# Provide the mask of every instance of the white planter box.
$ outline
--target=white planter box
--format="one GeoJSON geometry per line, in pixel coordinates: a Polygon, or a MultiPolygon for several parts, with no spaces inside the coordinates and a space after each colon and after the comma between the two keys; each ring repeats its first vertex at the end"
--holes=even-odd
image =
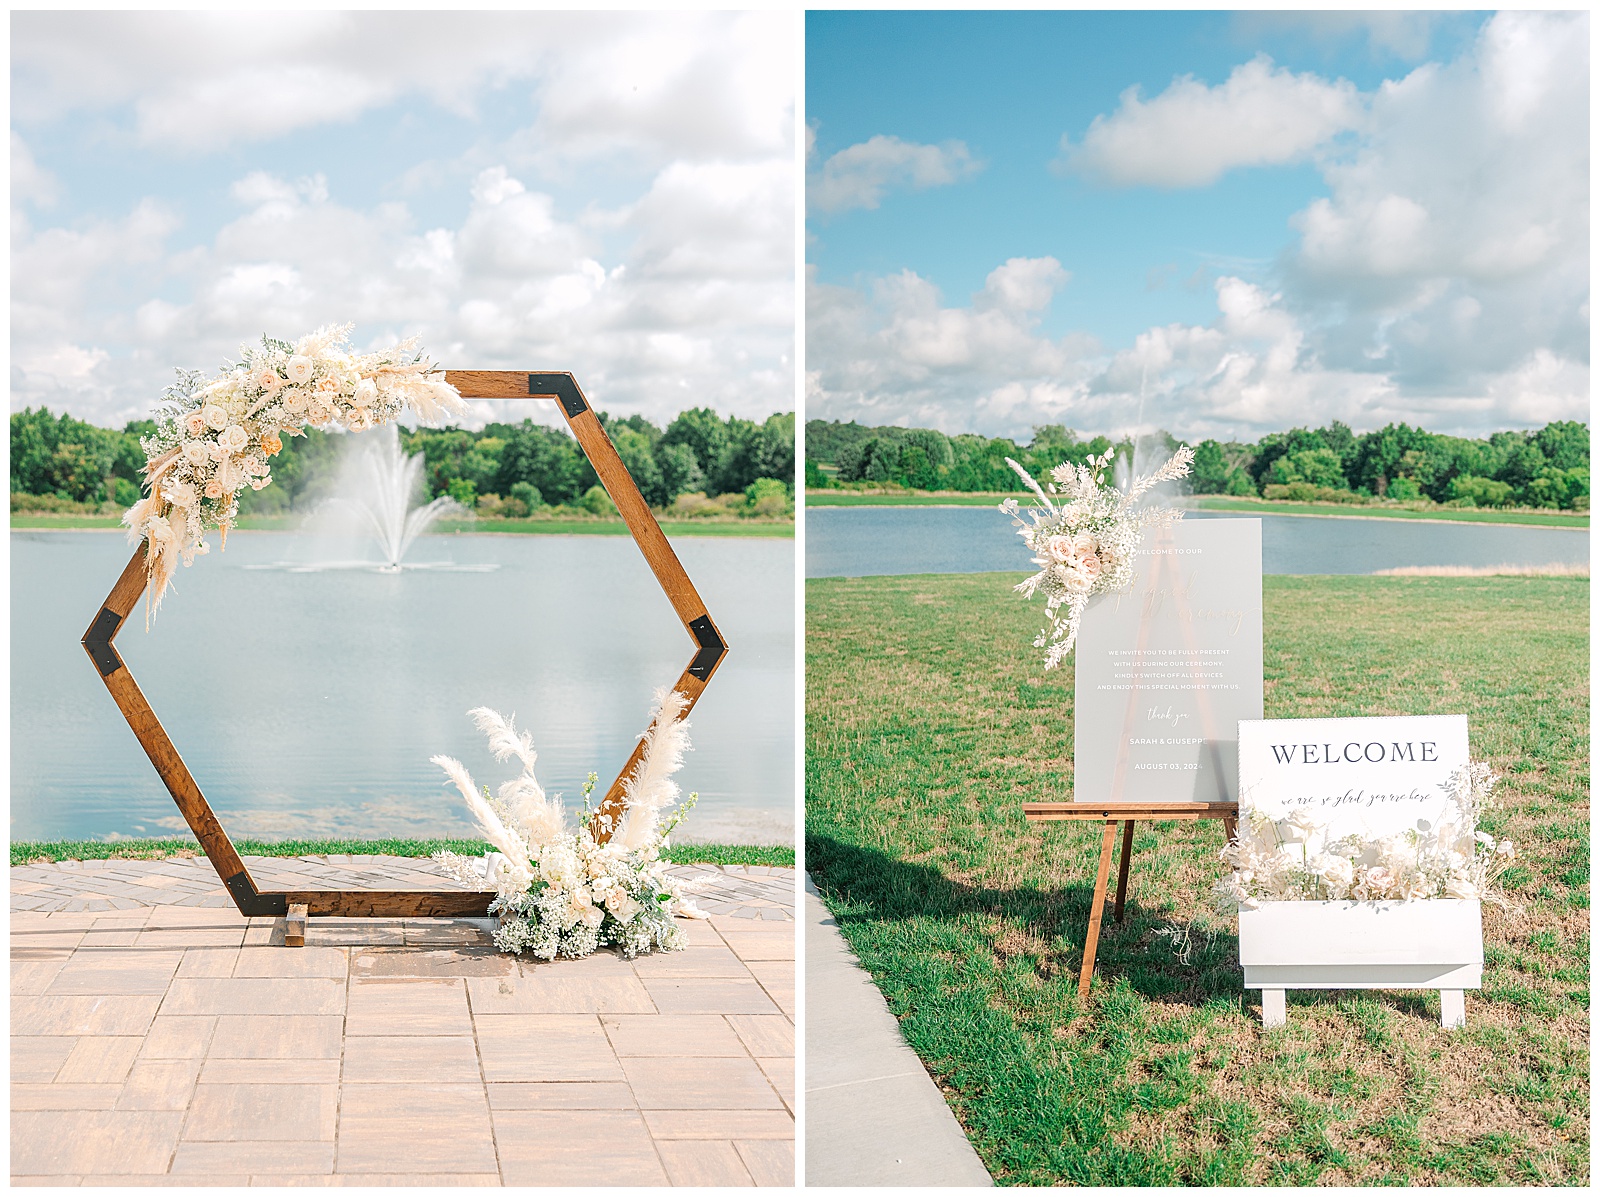
{"type": "Polygon", "coordinates": [[[1386,901],[1270,902],[1240,913],[1240,957],[1245,973],[1245,988],[1262,988],[1264,1020],[1269,1026],[1283,1023],[1284,991],[1291,988],[1436,988],[1442,991],[1444,1025],[1460,1025],[1464,1020],[1463,989],[1481,987],[1483,957],[1480,903],[1476,900],[1435,899],[1411,902],[1386,901]]]}

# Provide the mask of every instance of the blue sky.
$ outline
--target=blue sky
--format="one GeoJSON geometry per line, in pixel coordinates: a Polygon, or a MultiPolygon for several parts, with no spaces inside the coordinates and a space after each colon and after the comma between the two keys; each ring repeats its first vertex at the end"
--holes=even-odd
{"type": "Polygon", "coordinates": [[[1100,431],[1136,423],[1142,378],[1145,414],[1183,431],[1241,435],[1335,417],[1370,428],[1400,418],[1461,432],[1587,412],[1587,18],[1489,14],[925,13],[808,13],[805,117],[813,142],[808,155],[808,415],[1014,433],[1057,420],[1100,431]],[[1005,320],[986,281],[999,266],[1031,262],[1033,292],[1005,320]],[[1542,165],[1525,183],[1463,204],[1459,184],[1485,170],[1515,173],[1532,154],[1542,165]],[[1543,231],[1542,249],[1485,269],[1486,254],[1531,226],[1543,231]],[[1229,354],[1253,354],[1261,368],[1227,388],[1209,383],[1229,354]],[[1428,252],[1375,260],[1360,247],[1382,241],[1385,227],[1428,252]],[[1493,354],[1458,324],[1472,310],[1500,318],[1493,354]],[[1506,104],[1532,87],[1539,93],[1514,130],[1496,128],[1506,104]],[[1454,120],[1453,136],[1429,138],[1430,124],[1454,120]],[[1418,153],[1438,158],[1419,180],[1418,153]]]}
{"type": "MultiPolygon", "coordinates": [[[[413,334],[447,366],[572,368],[600,406],[662,420],[695,403],[754,418],[793,408],[797,21],[791,14],[371,13],[77,13],[12,15],[12,400],[116,424],[147,411],[176,366],[211,368],[263,333],[292,339],[321,324],[351,322],[363,348],[413,334]]],[[[547,405],[480,405],[484,419],[546,414],[547,405]]]]}

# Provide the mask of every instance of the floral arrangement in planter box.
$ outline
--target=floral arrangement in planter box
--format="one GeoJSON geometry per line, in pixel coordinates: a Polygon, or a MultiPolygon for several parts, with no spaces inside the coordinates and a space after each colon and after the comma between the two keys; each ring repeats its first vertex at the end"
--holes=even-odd
{"type": "Polygon", "coordinates": [[[625,957],[685,947],[686,935],[673,921],[674,914],[702,917],[685,896],[689,887],[669,874],[670,863],[660,857],[670,834],[695,803],[696,794],[679,804],[679,788],[671,776],[680,768],[688,742],[680,717],[688,701],[680,692],[656,694],[656,707],[639,764],[623,783],[624,812],[603,844],[596,838],[591,798],[596,775],[585,784],[583,817],[576,831],[568,828],[560,799],[547,796],[534,774],[536,755],[529,732],[517,733],[513,721],[486,707],[470,712],[498,761],[517,756],[524,769],[492,796],[486,786],[480,792],[462,763],[443,755],[433,757],[458,788],[495,851],[478,860],[443,851],[435,856],[457,879],[494,890],[498,896],[488,909],[500,917],[494,940],[502,951],[545,958],[586,956],[602,945],[614,945],[625,957]]]}
{"type": "Polygon", "coordinates": [[[1498,840],[1477,829],[1478,816],[1493,805],[1491,792],[1498,779],[1485,764],[1473,763],[1453,774],[1448,786],[1449,813],[1436,823],[1376,839],[1354,835],[1330,836],[1329,823],[1304,808],[1278,820],[1260,811],[1244,812],[1238,835],[1225,846],[1220,856],[1233,870],[1216,884],[1217,906],[1222,913],[1259,909],[1264,902],[1319,901],[1413,901],[1431,899],[1483,900],[1506,905],[1493,884],[1515,858],[1514,843],[1498,840]]]}
{"type": "Polygon", "coordinates": [[[1088,459],[1087,464],[1062,463],[1051,471],[1052,482],[1045,489],[1016,460],[1005,459],[1038,499],[1024,521],[1016,499],[1006,499],[999,509],[1011,516],[1041,571],[1014,587],[1027,599],[1042,590],[1045,595],[1047,623],[1033,642],[1036,648],[1046,648],[1045,669],[1054,668],[1072,650],[1084,610],[1092,596],[1125,587],[1133,577],[1133,555],[1147,528],[1165,526],[1183,514],[1171,507],[1137,507],[1138,500],[1159,483],[1187,475],[1194,451],[1184,446],[1152,473],[1135,479],[1124,491],[1103,479],[1115,450],[1088,459]]]}

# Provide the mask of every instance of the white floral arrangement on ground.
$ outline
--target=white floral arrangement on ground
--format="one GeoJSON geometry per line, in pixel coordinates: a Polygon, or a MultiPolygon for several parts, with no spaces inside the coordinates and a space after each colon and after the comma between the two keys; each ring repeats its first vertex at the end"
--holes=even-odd
{"type": "Polygon", "coordinates": [[[1046,595],[1047,623],[1033,643],[1046,651],[1045,669],[1055,668],[1073,648],[1083,613],[1091,597],[1121,588],[1131,582],[1133,555],[1146,529],[1164,526],[1183,516],[1180,510],[1168,507],[1135,507],[1141,497],[1158,484],[1188,474],[1194,451],[1184,446],[1151,474],[1136,479],[1124,490],[1103,480],[1115,450],[1088,459],[1086,464],[1063,463],[1052,470],[1048,493],[1016,460],[1005,459],[1039,499],[1023,520],[1016,499],[1006,499],[999,509],[1012,517],[1041,571],[1014,587],[1028,599],[1041,589],[1046,595]]]}
{"type": "Polygon", "coordinates": [[[1493,886],[1515,857],[1514,844],[1477,830],[1478,815],[1492,807],[1491,792],[1498,778],[1481,762],[1456,771],[1447,787],[1451,802],[1450,814],[1436,825],[1379,838],[1352,836],[1330,838],[1328,824],[1303,808],[1280,820],[1258,810],[1245,818],[1237,837],[1224,847],[1220,858],[1234,869],[1214,887],[1220,913],[1255,909],[1266,901],[1480,899],[1505,907],[1508,901],[1493,886]]]}
{"type": "Polygon", "coordinates": [[[238,514],[237,495],[245,486],[259,491],[271,483],[270,458],[282,450],[282,436],[303,436],[303,429],[339,426],[355,433],[396,420],[408,407],[423,423],[468,413],[468,406],[411,338],[379,353],[356,354],[347,345],[352,325],[322,327],[292,344],[263,337],[260,347],[244,346],[240,362],[225,366],[214,380],[197,371],[179,371],[179,381],[167,389],[155,413],[156,433],[140,441],[148,459],[143,469],[147,494],[123,515],[131,544],[146,539],[150,610],[157,609],[181,558],[186,566],[210,550],[203,539],[208,529],[220,529],[223,543],[238,514]]]}
{"type": "Polygon", "coordinates": [[[485,707],[469,712],[499,761],[516,755],[524,770],[491,796],[486,786],[480,792],[462,763],[443,755],[431,757],[460,789],[488,841],[498,849],[479,860],[445,852],[434,855],[456,879],[496,891],[489,912],[500,916],[493,940],[502,951],[544,958],[587,956],[603,944],[614,945],[628,959],[653,950],[678,950],[686,945],[686,935],[673,916],[705,917],[685,896],[692,886],[671,876],[661,854],[671,833],[697,800],[694,793],[678,804],[679,788],[672,779],[689,744],[681,717],[688,700],[679,692],[657,691],[654,717],[644,736],[644,753],[623,786],[624,811],[614,826],[589,806],[596,775],[585,784],[583,817],[576,831],[567,828],[560,797],[548,797],[534,775],[536,756],[529,732],[517,733],[513,721],[485,707]],[[676,804],[677,809],[665,820],[662,813],[676,804]]]}

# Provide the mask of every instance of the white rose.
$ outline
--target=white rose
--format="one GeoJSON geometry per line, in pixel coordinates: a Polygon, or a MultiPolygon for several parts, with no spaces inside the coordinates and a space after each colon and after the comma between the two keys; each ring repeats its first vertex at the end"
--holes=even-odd
{"type": "Polygon", "coordinates": [[[330,407],[319,401],[314,401],[309,404],[307,411],[308,421],[314,425],[321,425],[331,419],[334,413],[330,407]]]}
{"type": "Polygon", "coordinates": [[[363,378],[356,384],[352,401],[355,406],[363,408],[371,406],[377,397],[377,386],[371,379],[363,378]]]}
{"type": "Polygon", "coordinates": [[[208,403],[201,410],[200,414],[205,424],[212,429],[219,431],[226,427],[228,423],[228,414],[223,406],[213,403],[208,403]]]}
{"type": "Polygon", "coordinates": [[[182,508],[193,506],[197,497],[193,486],[190,482],[175,481],[166,483],[163,487],[163,493],[167,500],[175,506],[182,508]]]}
{"type": "Polygon", "coordinates": [[[1073,593],[1086,593],[1092,585],[1093,579],[1081,570],[1070,564],[1057,564],[1052,567],[1052,572],[1063,587],[1073,593]]]}
{"type": "Polygon", "coordinates": [[[1433,885],[1423,874],[1415,874],[1406,880],[1402,886],[1401,897],[1408,901],[1426,899],[1433,896],[1433,885]]]}
{"type": "Polygon", "coordinates": [[[1397,877],[1392,870],[1380,866],[1367,869],[1363,876],[1363,883],[1374,898],[1380,898],[1391,892],[1396,885],[1397,877]]]}
{"type": "Polygon", "coordinates": [[[1064,563],[1070,561],[1073,556],[1073,540],[1071,536],[1058,534],[1048,537],[1045,541],[1043,547],[1043,555],[1054,562],[1064,563]]]}
{"type": "Polygon", "coordinates": [[[249,443],[249,435],[243,427],[235,424],[228,426],[219,433],[218,443],[226,453],[235,454],[243,451],[249,443]]]}
{"type": "Polygon", "coordinates": [[[350,431],[355,432],[365,431],[373,425],[366,410],[357,408],[346,414],[345,421],[350,431]]]}
{"type": "Polygon", "coordinates": [[[286,367],[286,374],[290,382],[301,385],[311,378],[314,367],[312,358],[299,354],[289,357],[286,367]]]}
{"type": "Polygon", "coordinates": [[[256,384],[263,393],[270,395],[275,393],[283,386],[283,380],[274,369],[264,368],[257,371],[254,377],[256,384]]]}
{"type": "Polygon", "coordinates": [[[1330,854],[1323,854],[1313,857],[1308,863],[1308,869],[1331,887],[1347,887],[1353,879],[1354,871],[1349,858],[1330,854]]]}
{"type": "Polygon", "coordinates": [[[245,473],[237,460],[229,457],[219,465],[215,479],[224,491],[231,492],[236,491],[245,481],[245,473]]]}
{"type": "Polygon", "coordinates": [[[193,467],[200,467],[209,460],[209,451],[206,443],[199,441],[191,441],[184,444],[183,449],[183,454],[188,463],[193,467]]]}
{"type": "Polygon", "coordinates": [[[304,392],[295,388],[288,388],[285,392],[282,400],[285,410],[294,415],[303,414],[308,408],[308,399],[304,392]]]}

